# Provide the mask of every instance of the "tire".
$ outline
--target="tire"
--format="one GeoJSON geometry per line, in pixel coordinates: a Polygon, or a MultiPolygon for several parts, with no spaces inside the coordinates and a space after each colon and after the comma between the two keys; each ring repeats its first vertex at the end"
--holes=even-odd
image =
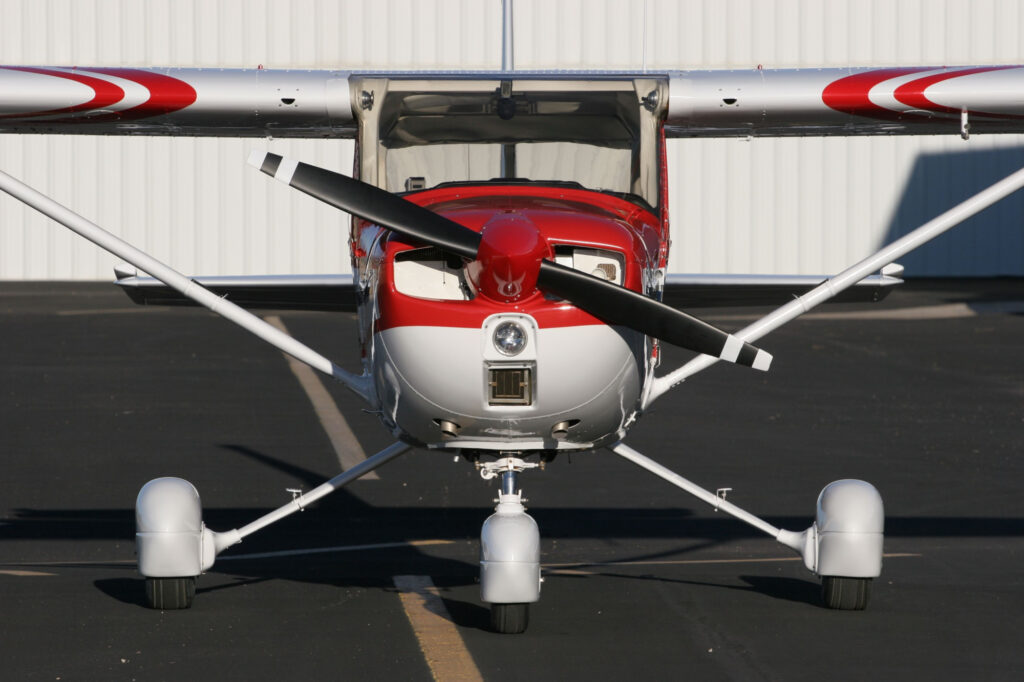
{"type": "Polygon", "coordinates": [[[529,618],[529,603],[492,603],[490,612],[491,629],[495,632],[503,634],[520,634],[527,629],[529,618]]]}
{"type": "Polygon", "coordinates": [[[145,585],[146,603],[151,609],[168,610],[189,609],[196,593],[196,577],[180,577],[178,578],[146,578],[145,585]]]}
{"type": "Polygon", "coordinates": [[[822,576],[822,597],[824,604],[827,608],[841,610],[864,610],[869,600],[871,578],[856,578],[832,576],[822,576]]]}

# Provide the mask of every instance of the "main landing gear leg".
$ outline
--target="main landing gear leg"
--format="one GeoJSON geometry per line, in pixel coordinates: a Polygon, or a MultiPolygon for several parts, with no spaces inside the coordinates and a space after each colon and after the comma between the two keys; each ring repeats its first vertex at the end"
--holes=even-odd
{"type": "Polygon", "coordinates": [[[146,601],[154,609],[181,609],[190,607],[195,594],[195,578],[213,566],[216,556],[223,550],[240,542],[245,537],[284,518],[370,472],[409,450],[410,446],[403,443],[396,443],[305,494],[295,496],[289,503],[241,528],[219,533],[208,529],[202,521],[202,512],[199,494],[191,483],[179,478],[158,478],[147,483],[140,491],[136,504],[136,543],[139,571],[146,579],[146,601]]]}
{"type": "Polygon", "coordinates": [[[500,476],[501,488],[494,513],[484,523],[481,530],[480,575],[481,599],[491,604],[491,628],[496,632],[506,634],[523,633],[527,628],[529,616],[529,604],[539,600],[541,583],[539,530],[533,518],[526,513],[521,492],[518,487],[518,474],[526,469],[538,466],[515,457],[505,457],[496,461],[480,464],[481,474],[485,481],[500,476]]]}
{"type": "Polygon", "coordinates": [[[800,533],[777,528],[727,501],[721,496],[704,489],[620,442],[608,448],[613,452],[713,506],[764,532],[802,556],[806,567],[822,578],[822,600],[828,608],[846,610],[863,610],[867,605],[870,581],[880,575],[882,556],[884,513],[881,497],[873,486],[863,481],[849,479],[833,482],[824,488],[818,498],[815,522],[811,527],[800,533]]]}

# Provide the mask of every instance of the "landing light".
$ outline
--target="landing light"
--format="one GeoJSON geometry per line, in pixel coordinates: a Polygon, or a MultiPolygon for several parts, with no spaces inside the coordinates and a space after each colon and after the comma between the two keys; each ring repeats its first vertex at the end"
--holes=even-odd
{"type": "Polygon", "coordinates": [[[501,324],[495,329],[493,336],[493,342],[497,350],[501,353],[507,356],[513,356],[519,354],[525,347],[527,343],[527,334],[523,327],[517,323],[509,321],[501,324]]]}

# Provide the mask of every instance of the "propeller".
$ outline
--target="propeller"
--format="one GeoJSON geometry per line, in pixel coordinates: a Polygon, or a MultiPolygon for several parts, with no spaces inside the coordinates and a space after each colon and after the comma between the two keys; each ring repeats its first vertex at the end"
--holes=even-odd
{"type": "MultiPolygon", "coordinates": [[[[536,283],[538,288],[571,302],[578,307],[609,323],[622,325],[680,347],[760,370],[768,370],[772,359],[771,355],[736,337],[694,317],[637,292],[549,260],[540,260],[536,283]]],[[[472,261],[477,260],[483,239],[480,233],[380,188],[338,173],[262,151],[253,151],[248,163],[274,178],[319,200],[411,239],[429,244],[472,261]]]]}

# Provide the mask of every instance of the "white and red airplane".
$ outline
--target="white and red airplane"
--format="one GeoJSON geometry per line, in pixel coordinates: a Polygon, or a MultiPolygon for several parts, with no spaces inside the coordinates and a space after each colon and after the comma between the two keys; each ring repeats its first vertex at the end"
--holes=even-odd
{"type": "Polygon", "coordinates": [[[1024,185],[1024,171],[1014,174],[834,277],[729,277],[669,275],[666,137],[1024,133],[1024,66],[552,74],[514,71],[440,73],[0,66],[0,132],[342,138],[355,139],[355,169],[350,177],[261,150],[249,162],[277,180],[351,214],[351,276],[187,278],[11,177],[0,176],[0,188],[132,264],[118,269],[118,282],[137,302],[202,304],[340,382],[364,398],[396,443],[248,526],[219,533],[204,526],[198,492],[185,480],[161,477],[143,486],[136,503],[138,564],[153,608],[186,608],[192,603],[196,577],[213,566],[217,553],[415,447],[460,455],[502,485],[497,507],[481,531],[481,594],[498,632],[521,632],[541,588],[539,529],[522,505],[518,475],[561,453],[607,448],[795,549],[822,582],[826,606],[862,610],[882,564],[883,506],[877,490],[863,481],[839,480],[820,492],[814,524],[799,533],[774,527],[635,451],[623,442],[631,426],[664,392],[720,360],[768,371],[772,356],[751,344],[814,306],[843,294],[877,299],[900,281],[894,260],[1024,185]],[[363,372],[355,376],[242,308],[263,307],[358,311],[363,372]],[[678,310],[708,303],[769,303],[785,304],[739,332],[727,333],[678,310]],[[693,350],[699,356],[678,368],[659,374],[662,342],[693,350]]]}

